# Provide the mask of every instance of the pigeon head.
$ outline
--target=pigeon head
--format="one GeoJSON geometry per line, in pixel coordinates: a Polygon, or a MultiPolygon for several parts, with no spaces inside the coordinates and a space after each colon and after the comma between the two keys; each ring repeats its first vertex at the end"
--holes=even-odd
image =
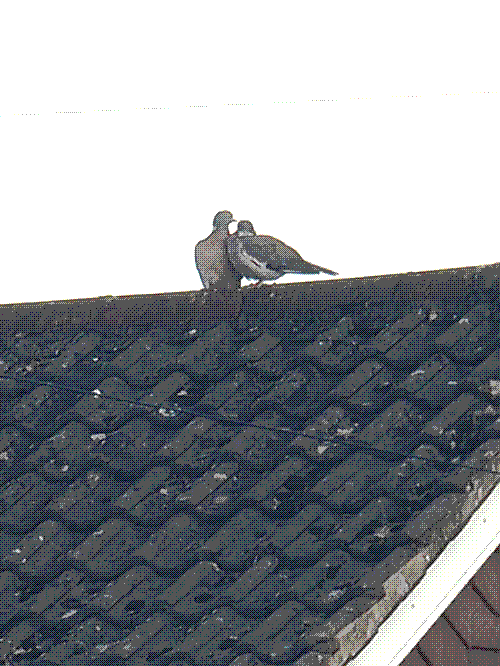
{"type": "Polygon", "coordinates": [[[243,220],[238,222],[237,231],[238,236],[256,236],[255,231],[251,222],[247,220],[243,220]]]}
{"type": "Polygon", "coordinates": [[[213,225],[214,229],[223,228],[227,229],[229,225],[233,220],[233,216],[231,212],[225,210],[217,213],[214,218],[213,225]]]}

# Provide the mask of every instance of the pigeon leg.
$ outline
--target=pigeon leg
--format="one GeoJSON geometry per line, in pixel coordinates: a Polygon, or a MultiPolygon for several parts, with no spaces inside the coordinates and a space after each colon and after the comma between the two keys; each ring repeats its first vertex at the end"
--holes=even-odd
{"type": "Polygon", "coordinates": [[[199,290],[199,292],[201,295],[200,305],[205,305],[208,297],[209,291],[207,288],[202,288],[204,289],[199,290]]]}

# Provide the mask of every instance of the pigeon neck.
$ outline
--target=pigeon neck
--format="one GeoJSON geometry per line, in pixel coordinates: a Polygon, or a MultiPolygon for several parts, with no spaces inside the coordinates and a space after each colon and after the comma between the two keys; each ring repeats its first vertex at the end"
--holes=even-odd
{"type": "Polygon", "coordinates": [[[229,235],[229,224],[222,224],[214,229],[213,234],[218,237],[225,237],[229,235]]]}

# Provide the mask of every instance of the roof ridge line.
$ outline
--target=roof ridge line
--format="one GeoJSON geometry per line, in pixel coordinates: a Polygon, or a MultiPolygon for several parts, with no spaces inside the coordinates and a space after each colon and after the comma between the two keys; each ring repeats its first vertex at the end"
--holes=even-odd
{"type": "MultiPolygon", "coordinates": [[[[275,284],[266,286],[281,290],[292,286],[299,287],[299,285],[304,287],[317,284],[341,283],[348,282],[370,280],[378,281],[383,279],[412,276],[442,275],[448,273],[471,270],[476,273],[481,273],[483,269],[496,267],[500,268],[500,261],[496,263],[444,268],[416,271],[409,271],[398,273],[390,273],[375,275],[308,281],[275,284]]],[[[200,290],[188,290],[190,291],[161,292],[142,294],[112,295],[106,295],[65,299],[15,303],[0,304],[0,308],[33,307],[47,305],[59,305],[75,303],[88,303],[104,300],[108,302],[120,299],[141,298],[152,298],[156,296],[172,297],[179,296],[186,296],[199,293],[200,290]]],[[[247,290],[249,286],[244,286],[241,290],[247,290]]]]}

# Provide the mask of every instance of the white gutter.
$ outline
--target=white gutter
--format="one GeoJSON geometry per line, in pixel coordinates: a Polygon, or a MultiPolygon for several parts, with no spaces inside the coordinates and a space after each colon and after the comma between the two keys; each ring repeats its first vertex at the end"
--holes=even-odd
{"type": "Polygon", "coordinates": [[[449,543],[416,586],[384,622],[365,648],[349,662],[349,666],[398,666],[403,661],[500,544],[500,484],[498,484],[487,498],[478,508],[459,534],[449,543]]]}

